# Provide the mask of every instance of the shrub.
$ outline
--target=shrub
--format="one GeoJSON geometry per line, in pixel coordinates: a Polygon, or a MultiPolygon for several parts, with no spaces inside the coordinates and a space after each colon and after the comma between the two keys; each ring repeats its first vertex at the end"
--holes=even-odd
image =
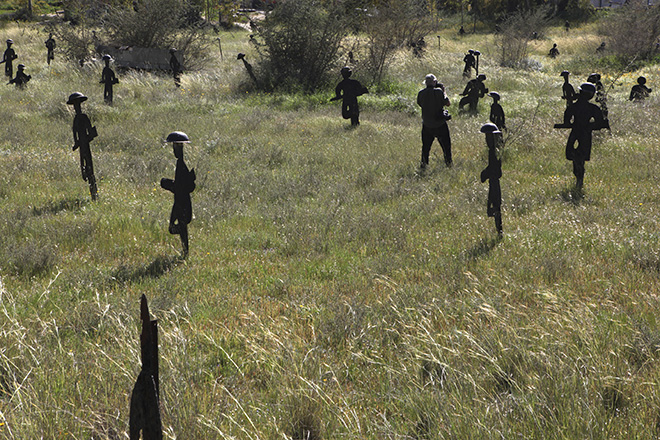
{"type": "Polygon", "coordinates": [[[520,11],[508,16],[500,26],[501,30],[496,40],[496,43],[500,51],[500,65],[505,67],[520,68],[524,68],[527,55],[528,42],[536,36],[542,36],[544,29],[549,25],[548,12],[547,8],[539,8],[532,11],[520,11]]]}
{"type": "Polygon", "coordinates": [[[403,0],[396,2],[390,2],[381,6],[374,13],[367,16],[364,23],[364,29],[367,40],[367,49],[365,67],[374,82],[378,83],[382,80],[384,72],[389,64],[393,59],[396,51],[405,46],[411,46],[427,35],[433,28],[433,20],[429,10],[421,5],[418,0],[403,0]]]}
{"type": "Polygon", "coordinates": [[[600,31],[608,40],[608,50],[622,58],[629,59],[636,56],[640,59],[648,59],[658,54],[658,39],[660,35],[660,8],[656,6],[649,6],[645,0],[630,0],[622,7],[613,12],[603,22],[600,31]]]}
{"type": "Polygon", "coordinates": [[[274,9],[257,28],[255,40],[257,50],[260,56],[259,65],[264,84],[268,87],[294,90],[301,89],[307,92],[313,92],[318,86],[326,81],[329,70],[336,65],[341,44],[350,27],[351,18],[338,5],[322,3],[311,0],[285,0],[280,3],[274,9]]]}

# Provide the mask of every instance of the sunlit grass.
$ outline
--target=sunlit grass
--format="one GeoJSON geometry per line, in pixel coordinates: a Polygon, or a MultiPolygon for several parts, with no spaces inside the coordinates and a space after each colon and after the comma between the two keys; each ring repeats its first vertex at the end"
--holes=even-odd
{"type": "MultiPolygon", "coordinates": [[[[399,53],[385,84],[361,98],[361,127],[350,129],[328,89],[311,96],[262,94],[249,91],[247,75],[234,53],[248,49],[246,32],[221,32],[223,50],[204,71],[185,73],[180,90],[166,74],[120,72],[113,107],[103,105],[99,62],[80,69],[57,54],[50,68],[45,65],[44,31],[37,25],[5,26],[32,80],[25,89],[1,88],[0,189],[0,438],[127,438],[130,391],[139,371],[139,296],[146,293],[160,328],[162,410],[165,438],[355,438],[654,438],[660,411],[658,355],[659,202],[658,97],[639,104],[626,101],[630,87],[642,73],[655,90],[657,75],[652,67],[629,73],[602,71],[607,86],[618,77],[609,100],[612,131],[596,134],[583,196],[574,191],[570,164],[563,158],[567,132],[550,128],[563,114],[560,71],[567,65],[589,66],[591,46],[600,40],[592,24],[568,36],[557,26],[529,48],[542,67],[536,71],[516,71],[498,67],[493,36],[477,34],[459,38],[453,29],[440,31],[442,48],[431,35],[425,58],[399,53]],[[512,138],[503,151],[504,238],[499,240],[486,210],[487,186],[478,180],[488,156],[480,125],[487,121],[490,98],[483,100],[476,118],[458,112],[463,53],[469,48],[480,49],[488,88],[500,92],[512,138]],[[455,167],[445,169],[437,143],[432,149],[430,170],[419,175],[421,121],[415,99],[425,74],[434,72],[448,88],[455,167]],[[173,130],[184,130],[193,140],[185,151],[187,164],[196,170],[190,257],[181,260],[179,239],[166,231],[172,196],[159,187],[160,178],[174,176],[175,158],[163,139],[173,130]],[[92,203],[71,144],[72,109],[64,103],[73,90],[90,96],[83,106],[100,134],[92,144],[100,201],[92,203]],[[563,54],[554,61],[544,56],[554,40],[563,54]]],[[[584,66],[571,80],[577,86],[592,70],[584,66]]]]}

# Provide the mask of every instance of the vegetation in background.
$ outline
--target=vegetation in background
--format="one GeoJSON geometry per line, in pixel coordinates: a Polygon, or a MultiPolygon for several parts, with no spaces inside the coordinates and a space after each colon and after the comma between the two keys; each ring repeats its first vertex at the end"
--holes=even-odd
{"type": "Polygon", "coordinates": [[[629,60],[634,57],[641,60],[653,58],[660,54],[660,8],[656,6],[649,6],[647,1],[637,0],[630,0],[622,7],[612,11],[602,23],[600,31],[606,38],[608,52],[615,54],[619,58],[629,60]]]}
{"type": "Polygon", "coordinates": [[[497,35],[496,40],[500,53],[499,55],[500,65],[513,68],[527,68],[529,63],[527,58],[529,42],[533,39],[542,39],[545,37],[544,32],[549,25],[549,17],[548,10],[543,8],[539,8],[531,11],[520,11],[507,16],[500,26],[500,30],[497,35]]]}
{"type": "Polygon", "coordinates": [[[0,139],[0,225],[0,439],[126,439],[130,394],[139,370],[139,298],[144,293],[159,324],[161,400],[165,439],[349,439],[654,438],[660,434],[660,250],[659,127],[660,94],[642,103],[628,102],[629,87],[643,74],[652,88],[660,82],[657,66],[627,72],[599,69],[606,85],[617,79],[607,98],[612,131],[595,135],[583,194],[574,192],[570,163],[563,158],[567,132],[552,129],[564,110],[559,72],[569,66],[575,85],[587,77],[601,58],[594,51],[602,39],[594,24],[565,32],[561,26],[546,28],[546,40],[529,41],[527,57],[538,61],[538,70],[523,71],[500,66],[494,35],[457,35],[453,20],[420,58],[405,49],[398,51],[380,86],[361,98],[361,126],[350,130],[324,87],[311,94],[244,92],[245,69],[230,53],[254,53],[246,31],[220,32],[225,58],[215,52],[207,69],[185,74],[178,89],[170,77],[132,71],[121,73],[113,106],[103,105],[100,61],[76,69],[58,52],[50,68],[45,62],[44,31],[40,24],[6,24],[4,29],[33,78],[25,89],[0,88],[2,131],[0,139]],[[480,126],[487,120],[487,103],[482,102],[477,118],[456,111],[464,84],[461,59],[469,47],[481,50],[480,71],[487,74],[489,89],[500,93],[512,136],[502,152],[504,238],[499,240],[486,213],[487,188],[478,180],[488,156],[480,126]],[[427,72],[437,74],[449,93],[454,167],[446,170],[435,145],[427,173],[418,174],[421,119],[414,99],[427,72]],[[186,162],[197,171],[189,259],[179,259],[180,241],[166,232],[172,196],[158,186],[161,178],[174,175],[175,159],[162,139],[174,129],[187,132],[186,162]],[[99,133],[92,145],[100,191],[98,203],[91,202],[71,145],[72,109],[64,103],[75,89],[89,96],[85,109],[99,133]],[[554,60],[545,55],[554,40],[562,51],[554,60]]]}

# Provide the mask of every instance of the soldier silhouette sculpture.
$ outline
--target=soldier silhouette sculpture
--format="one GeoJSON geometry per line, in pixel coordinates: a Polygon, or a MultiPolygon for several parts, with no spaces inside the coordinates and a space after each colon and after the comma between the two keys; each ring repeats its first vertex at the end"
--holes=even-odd
{"type": "Polygon", "coordinates": [[[447,121],[452,118],[444,108],[449,106],[450,102],[447,96],[443,85],[437,82],[436,77],[432,74],[428,74],[425,78],[424,84],[426,87],[418,92],[417,99],[417,103],[421,107],[423,124],[421,135],[422,141],[422,148],[420,168],[422,171],[426,168],[429,162],[429,155],[434,139],[437,139],[443,151],[444,160],[447,167],[451,167],[452,163],[451,140],[447,121]]]}
{"type": "Polygon", "coordinates": [[[178,88],[181,84],[181,77],[183,70],[181,64],[178,59],[176,53],[177,55],[177,51],[174,47],[169,50],[170,54],[170,58],[169,63],[175,85],[178,88]]]}
{"type": "Polygon", "coordinates": [[[474,68],[476,69],[476,59],[474,53],[476,52],[472,49],[469,49],[467,54],[465,55],[463,60],[464,64],[463,76],[466,77],[470,77],[471,75],[471,69],[474,68]]]}
{"type": "Polygon", "coordinates": [[[27,75],[24,71],[25,67],[23,64],[18,64],[17,69],[16,76],[7,83],[10,84],[15,84],[19,88],[23,88],[27,82],[31,79],[31,75],[27,75]]]}
{"type": "Polygon", "coordinates": [[[569,82],[570,71],[563,70],[560,75],[564,78],[564,83],[562,87],[562,97],[566,102],[566,107],[567,107],[574,103],[577,98],[574,88],[569,82]]]}
{"type": "Polygon", "coordinates": [[[49,38],[44,43],[47,49],[47,64],[50,65],[51,61],[54,60],[54,50],[56,46],[56,43],[53,37],[53,33],[49,33],[49,38]]]}
{"type": "Polygon", "coordinates": [[[596,92],[595,95],[595,101],[600,107],[604,118],[606,122],[605,128],[609,129],[608,113],[607,98],[607,94],[601,81],[601,75],[597,73],[593,73],[588,76],[587,82],[594,84],[596,92]]]}
{"type": "Polygon", "coordinates": [[[163,440],[162,425],[160,414],[160,404],[158,338],[158,329],[157,320],[151,320],[146,297],[143,293],[141,298],[140,317],[142,324],[142,330],[140,336],[141,369],[131,394],[129,418],[129,440],[139,440],[142,432],[142,440],[163,440]]]}
{"type": "Polygon", "coordinates": [[[560,53],[557,47],[557,45],[558,44],[554,43],[552,48],[549,51],[549,52],[548,56],[552,58],[556,58],[560,53]]]}
{"type": "Polygon", "coordinates": [[[351,79],[352,71],[350,67],[346,66],[340,70],[343,80],[336,85],[335,92],[335,96],[330,101],[342,100],[342,118],[351,120],[351,126],[356,126],[360,124],[359,119],[359,107],[357,98],[368,92],[367,88],[362,86],[360,82],[354,79],[351,79]]]}
{"type": "Polygon", "coordinates": [[[189,170],[184,161],[183,150],[185,144],[190,142],[188,136],[182,132],[176,131],[169,134],[166,139],[166,143],[172,143],[174,156],[177,158],[174,180],[166,178],[161,179],[160,186],[174,194],[174,203],[171,212],[168,229],[170,234],[179,235],[182,243],[183,251],[183,258],[187,257],[189,249],[188,234],[188,225],[192,219],[192,209],[190,193],[194,191],[195,187],[196,174],[194,170],[189,170]]]}
{"type": "Polygon", "coordinates": [[[7,48],[3,54],[3,59],[0,63],[5,63],[5,75],[11,79],[13,76],[13,61],[18,57],[15,52],[15,51],[12,47],[13,43],[13,39],[6,39],[7,48]]]}
{"type": "Polygon", "coordinates": [[[646,77],[640,76],[637,80],[637,84],[632,87],[629,98],[630,101],[642,101],[649,97],[649,96],[653,89],[646,87],[646,77]]]}
{"type": "Polygon", "coordinates": [[[487,217],[494,217],[496,230],[501,237],[503,233],[501,213],[501,194],[500,179],[502,175],[500,148],[502,141],[502,133],[494,123],[486,123],[481,127],[480,132],[485,134],[488,151],[488,166],[481,172],[480,177],[481,182],[489,181],[489,187],[487,203],[487,217]]]}
{"type": "Polygon", "coordinates": [[[107,104],[113,104],[113,86],[119,82],[114,72],[110,67],[110,62],[113,58],[107,54],[102,58],[105,63],[105,67],[103,68],[100,83],[104,85],[104,102],[107,104]]]}
{"type": "Polygon", "coordinates": [[[478,109],[478,103],[479,99],[484,97],[488,92],[488,90],[483,82],[487,79],[485,74],[479,74],[476,79],[469,80],[462,94],[463,98],[459,102],[459,110],[463,110],[463,107],[467,104],[469,104],[469,110],[473,113],[477,113],[478,109]]]}
{"type": "Polygon", "coordinates": [[[74,106],[75,114],[73,125],[73,131],[74,143],[73,150],[79,149],[81,173],[84,181],[88,182],[92,200],[97,200],[97,188],[94,171],[90,146],[90,142],[97,136],[97,131],[95,127],[91,125],[90,119],[86,114],[82,113],[81,104],[89,98],[79,92],[75,92],[68,97],[67,104],[74,106]]]}
{"type": "Polygon", "coordinates": [[[564,120],[562,124],[555,124],[555,128],[569,128],[571,129],[568,139],[565,153],[566,159],[573,162],[573,172],[576,178],[576,190],[581,191],[583,186],[585,170],[585,162],[590,160],[591,149],[592,145],[592,131],[606,128],[606,121],[603,116],[602,110],[596,105],[589,102],[593,97],[596,92],[595,86],[590,83],[583,83],[578,90],[578,94],[577,101],[566,109],[564,113],[564,120]]]}
{"type": "Polygon", "coordinates": [[[492,123],[496,125],[500,130],[506,130],[505,119],[505,115],[502,107],[499,103],[500,99],[500,95],[496,92],[491,92],[487,95],[493,98],[493,102],[491,105],[489,119],[492,123]]]}

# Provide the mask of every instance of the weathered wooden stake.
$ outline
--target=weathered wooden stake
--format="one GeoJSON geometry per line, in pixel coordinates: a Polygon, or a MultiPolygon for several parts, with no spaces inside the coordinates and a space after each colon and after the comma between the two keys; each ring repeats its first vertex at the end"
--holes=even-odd
{"type": "Polygon", "coordinates": [[[163,437],[159,406],[158,342],[157,320],[150,320],[146,295],[141,296],[141,309],[142,331],[140,337],[142,367],[132,392],[130,407],[129,424],[129,430],[130,440],[139,440],[141,430],[143,440],[162,440],[163,437]]]}

